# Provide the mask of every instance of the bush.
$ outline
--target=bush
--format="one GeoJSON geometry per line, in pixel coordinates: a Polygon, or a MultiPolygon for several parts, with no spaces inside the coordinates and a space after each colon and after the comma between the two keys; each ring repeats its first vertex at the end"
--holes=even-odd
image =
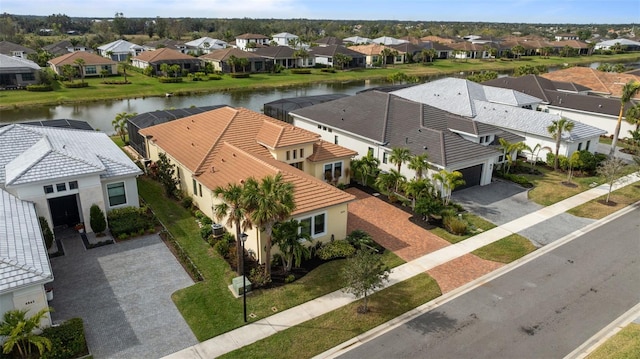
{"type": "Polygon", "coordinates": [[[285,283],[291,283],[295,281],[295,276],[292,274],[291,274],[286,277],[285,278],[285,283]]]}
{"type": "Polygon", "coordinates": [[[82,88],[87,87],[90,85],[86,82],[67,82],[63,83],[63,86],[67,88],[82,88]]]}
{"type": "Polygon", "coordinates": [[[51,248],[52,245],[54,240],[54,235],[49,225],[47,220],[43,217],[38,217],[43,236],[45,243],[47,249],[51,248]]]}
{"type": "Polygon", "coordinates": [[[534,186],[526,177],[509,173],[498,173],[498,176],[527,188],[531,188],[534,186]]]}
{"type": "Polygon", "coordinates": [[[336,73],[336,70],[333,68],[323,68],[319,71],[323,72],[328,73],[336,73]]]}
{"type": "MultiPolygon", "coordinates": [[[[558,156],[559,162],[559,168],[563,170],[567,170],[568,166],[568,159],[566,156],[560,155],[558,156]]],[[[553,168],[554,166],[555,155],[552,153],[547,153],[547,164],[548,166],[553,168]]]]}
{"type": "Polygon", "coordinates": [[[189,196],[184,196],[181,201],[181,205],[185,208],[188,209],[192,208],[193,204],[193,198],[189,196]]]}
{"type": "Polygon", "coordinates": [[[249,276],[249,279],[252,284],[252,288],[256,288],[265,286],[271,282],[271,278],[267,274],[264,266],[259,266],[259,267],[251,269],[249,276]]]}
{"type": "Polygon", "coordinates": [[[310,69],[291,69],[291,73],[294,74],[310,74],[312,73],[310,69]]]}
{"type": "Polygon", "coordinates": [[[81,318],[73,318],[56,327],[51,327],[44,329],[42,336],[48,338],[52,344],[52,350],[44,353],[41,357],[43,359],[68,359],[81,357],[89,354],[85,337],[83,322],[81,318]]]}
{"type": "Polygon", "coordinates": [[[200,236],[201,234],[202,239],[207,240],[213,234],[213,230],[210,224],[205,226],[203,226],[200,231],[200,236]]]}
{"type": "Polygon", "coordinates": [[[43,84],[40,84],[36,85],[27,85],[26,88],[27,91],[36,92],[44,92],[53,91],[53,87],[51,85],[43,84]]]}
{"type": "Polygon", "coordinates": [[[250,73],[232,73],[229,75],[233,78],[248,78],[250,77],[250,73]]]}
{"type": "Polygon", "coordinates": [[[377,252],[383,249],[380,245],[376,243],[368,233],[360,229],[356,229],[347,235],[346,239],[352,246],[358,250],[361,249],[373,249],[377,252]]]}
{"type": "Polygon", "coordinates": [[[162,83],[179,83],[183,82],[183,78],[181,77],[159,77],[158,80],[162,83]]]}
{"type": "Polygon", "coordinates": [[[231,246],[229,242],[223,239],[222,239],[218,241],[217,241],[213,247],[216,253],[217,253],[224,258],[227,258],[229,255],[229,251],[230,253],[231,246]]]}
{"type": "Polygon", "coordinates": [[[131,84],[131,82],[127,80],[128,81],[120,80],[104,80],[100,83],[104,84],[115,85],[122,85],[131,84]]]}
{"type": "Polygon", "coordinates": [[[144,231],[155,226],[155,223],[152,215],[147,212],[146,208],[126,207],[111,210],[107,216],[110,230],[113,236],[120,239],[129,237],[137,234],[140,230],[144,231]]]}
{"type": "Polygon", "coordinates": [[[356,250],[348,241],[344,240],[335,240],[326,244],[321,248],[317,252],[318,257],[323,260],[329,260],[337,258],[345,258],[350,256],[354,254],[356,250]]]}
{"type": "Polygon", "coordinates": [[[106,223],[104,213],[98,205],[94,204],[90,208],[90,225],[92,230],[96,233],[104,233],[106,227],[106,223]]]}
{"type": "Polygon", "coordinates": [[[462,219],[455,216],[448,216],[443,218],[443,224],[446,230],[453,234],[458,235],[462,235],[466,234],[468,225],[466,221],[462,219]]]}
{"type": "Polygon", "coordinates": [[[215,74],[211,74],[213,75],[209,75],[209,80],[221,80],[222,78],[222,76],[215,74]]]}

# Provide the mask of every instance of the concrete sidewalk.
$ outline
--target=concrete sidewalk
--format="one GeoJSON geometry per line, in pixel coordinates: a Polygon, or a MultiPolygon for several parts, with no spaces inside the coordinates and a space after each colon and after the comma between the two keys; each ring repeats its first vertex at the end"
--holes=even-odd
{"type": "MultiPolygon", "coordinates": [[[[236,329],[165,357],[174,359],[181,358],[213,358],[243,347],[281,331],[297,325],[358,300],[351,295],[338,290],[295,307],[236,329]]],[[[604,184],[534,212],[455,244],[446,247],[404,264],[393,269],[389,277],[389,286],[405,280],[485,246],[512,234],[519,232],[591,200],[607,194],[609,185],[604,184]]],[[[619,180],[613,185],[613,190],[620,188],[640,180],[640,173],[634,173],[619,180]]]]}

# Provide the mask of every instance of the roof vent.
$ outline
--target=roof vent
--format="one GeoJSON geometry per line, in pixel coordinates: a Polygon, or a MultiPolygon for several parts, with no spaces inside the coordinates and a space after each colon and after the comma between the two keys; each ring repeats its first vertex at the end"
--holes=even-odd
{"type": "Polygon", "coordinates": [[[602,108],[602,105],[600,104],[597,106],[600,108],[602,108]]]}
{"type": "Polygon", "coordinates": [[[210,169],[211,173],[214,173],[215,171],[215,167],[213,166],[212,165],[210,169]]]}
{"type": "Polygon", "coordinates": [[[223,162],[224,164],[225,160],[224,157],[223,159],[222,157],[221,162],[223,162]]]}

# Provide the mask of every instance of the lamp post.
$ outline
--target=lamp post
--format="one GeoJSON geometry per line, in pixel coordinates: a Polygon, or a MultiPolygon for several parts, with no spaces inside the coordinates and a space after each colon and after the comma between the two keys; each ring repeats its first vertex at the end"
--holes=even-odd
{"type": "Polygon", "coordinates": [[[241,269],[243,280],[243,315],[244,321],[246,324],[247,320],[246,297],[246,281],[244,261],[245,243],[248,237],[248,236],[244,231],[241,235],[242,247],[241,265],[241,269]]]}

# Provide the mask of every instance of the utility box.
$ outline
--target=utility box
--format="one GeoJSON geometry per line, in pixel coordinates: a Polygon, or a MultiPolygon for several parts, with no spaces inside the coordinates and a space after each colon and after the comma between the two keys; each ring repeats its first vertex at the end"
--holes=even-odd
{"type": "MultiPolygon", "coordinates": [[[[244,292],[243,289],[243,276],[239,276],[232,279],[232,283],[233,289],[237,296],[238,295],[243,295],[244,292]]],[[[244,288],[244,291],[245,289],[247,293],[251,291],[251,282],[247,279],[245,279],[245,283],[246,285],[244,288]]]]}

